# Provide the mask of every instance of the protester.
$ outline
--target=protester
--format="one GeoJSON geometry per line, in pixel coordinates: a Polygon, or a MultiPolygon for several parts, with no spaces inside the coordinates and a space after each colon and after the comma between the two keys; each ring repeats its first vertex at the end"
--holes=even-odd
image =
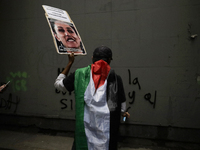
{"type": "Polygon", "coordinates": [[[69,61],[67,65],[61,74],[57,78],[54,84],[56,88],[62,91],[75,91],[76,118],[75,139],[75,147],[77,150],[81,149],[88,150],[86,149],[93,150],[91,149],[100,150],[117,150],[118,135],[120,120],[121,115],[128,118],[130,117],[130,113],[125,112],[126,108],[126,100],[124,91],[123,84],[121,77],[115,73],[113,69],[111,69],[110,65],[112,58],[112,53],[111,49],[105,46],[101,46],[94,49],[92,60],[93,64],[83,68],[78,69],[73,73],[68,76],[69,71],[73,63],[75,58],[73,53],[68,55],[69,61]]]}

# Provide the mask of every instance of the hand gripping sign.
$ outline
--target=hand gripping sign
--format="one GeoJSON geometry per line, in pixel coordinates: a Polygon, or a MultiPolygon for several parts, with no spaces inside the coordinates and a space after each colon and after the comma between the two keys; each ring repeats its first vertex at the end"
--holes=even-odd
{"type": "Polygon", "coordinates": [[[85,55],[87,54],[83,43],[77,29],[76,29],[75,25],[71,19],[68,13],[64,10],[57,8],[45,5],[42,5],[42,6],[45,11],[45,15],[50,28],[51,34],[52,32],[53,39],[56,49],[59,54],[69,54],[73,52],[74,52],[75,55],[85,55]]]}

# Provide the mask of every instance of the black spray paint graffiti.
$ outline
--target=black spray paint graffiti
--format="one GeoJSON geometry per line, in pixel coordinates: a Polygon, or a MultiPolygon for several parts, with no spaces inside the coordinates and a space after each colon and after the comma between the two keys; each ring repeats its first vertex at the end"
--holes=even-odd
{"type": "MultiPolygon", "coordinates": [[[[149,103],[153,105],[153,108],[155,108],[157,93],[157,91],[155,91],[154,97],[154,101],[152,102],[151,100],[152,96],[151,98],[151,93],[148,93],[144,95],[144,99],[148,101],[149,103]]],[[[132,85],[130,84],[137,85],[138,85],[138,89],[141,90],[141,88],[138,77],[134,78],[133,82],[131,78],[131,72],[128,68],[129,80],[129,84],[132,85]]],[[[136,95],[135,91],[131,91],[133,92],[129,92],[128,95],[128,97],[132,100],[128,103],[132,105],[134,103],[135,99],[135,95],[136,95]]],[[[127,110],[128,111],[131,107],[128,107],[127,110]]]]}
{"type": "Polygon", "coordinates": [[[155,108],[156,101],[157,91],[155,91],[154,100],[154,102],[151,101],[151,93],[148,93],[144,95],[144,99],[148,101],[149,101],[149,103],[153,105],[153,108],[155,108]]]}
{"type": "Polygon", "coordinates": [[[10,92],[8,99],[9,100],[3,99],[5,98],[0,98],[0,109],[4,109],[3,108],[6,110],[10,110],[11,108],[11,106],[15,105],[14,113],[16,113],[18,107],[19,101],[20,103],[20,99],[17,95],[16,98],[16,99],[14,102],[12,94],[10,92]]]}
{"type": "MultiPolygon", "coordinates": [[[[62,99],[61,98],[60,103],[64,105],[65,106],[61,107],[61,109],[65,109],[68,108],[67,101],[67,99],[62,99]]],[[[70,107],[72,111],[73,109],[73,100],[71,98],[70,103],[70,107]]]]}
{"type": "MultiPolygon", "coordinates": [[[[73,101],[72,99],[68,100],[70,99],[61,99],[60,102],[63,106],[62,105],[61,109],[65,109],[70,108],[68,109],[73,110],[73,101]]],[[[155,108],[156,103],[157,91],[155,91],[154,97],[154,101],[150,100],[152,99],[151,93],[148,93],[144,95],[144,99],[148,101],[149,103],[153,105],[153,108],[155,108]]],[[[138,77],[137,77],[132,80],[131,77],[131,72],[128,68],[129,80],[129,84],[137,85],[139,90],[141,90],[141,85],[140,85],[138,77]]],[[[135,100],[136,92],[134,91],[128,93],[128,97],[132,100],[128,103],[131,105],[133,104],[135,100]]],[[[55,92],[58,94],[66,95],[68,93],[70,95],[73,93],[69,92],[62,92],[56,89],[55,88],[55,92]]],[[[64,68],[60,69],[59,67],[57,71],[58,75],[64,70],[64,68]]],[[[128,107],[127,110],[128,111],[131,107],[128,107]]]]}
{"type": "MultiPolygon", "coordinates": [[[[62,105],[61,109],[65,109],[70,108],[70,110],[73,110],[73,100],[72,99],[68,101],[68,99],[61,99],[60,102],[63,106],[62,105]]],[[[65,95],[68,93],[69,95],[73,95],[72,94],[71,92],[62,92],[57,89],[55,89],[55,93],[65,95]]],[[[64,69],[65,68],[59,69],[61,68],[58,68],[57,72],[58,76],[64,69]]]]}

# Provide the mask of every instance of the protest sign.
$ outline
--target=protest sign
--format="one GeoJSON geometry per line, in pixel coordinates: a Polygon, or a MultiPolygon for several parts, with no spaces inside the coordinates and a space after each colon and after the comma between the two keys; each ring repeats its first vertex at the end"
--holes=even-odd
{"type": "Polygon", "coordinates": [[[42,5],[42,6],[45,11],[45,15],[47,19],[48,25],[49,23],[50,30],[52,34],[54,43],[56,48],[56,51],[60,54],[69,54],[73,52],[74,52],[75,55],[87,55],[86,50],[76,27],[74,23],[71,19],[68,13],[64,10],[57,8],[45,5],[42,5]]]}

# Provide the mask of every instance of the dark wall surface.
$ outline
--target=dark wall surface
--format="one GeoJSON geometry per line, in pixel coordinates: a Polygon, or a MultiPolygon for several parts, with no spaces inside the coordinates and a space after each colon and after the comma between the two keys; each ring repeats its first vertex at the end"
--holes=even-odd
{"type": "Polygon", "coordinates": [[[66,10],[75,24],[83,41],[88,54],[85,56],[77,56],[72,68],[71,73],[78,68],[86,66],[90,64],[93,50],[100,45],[105,45],[111,48],[113,52],[113,60],[110,65],[123,79],[127,102],[127,107],[132,117],[126,121],[126,125],[132,125],[170,127],[200,130],[200,122],[199,118],[200,112],[200,47],[198,34],[200,35],[200,0],[154,0],[150,1],[140,0],[92,0],[47,0],[0,0],[0,17],[1,21],[0,30],[1,35],[0,40],[1,49],[0,54],[1,61],[0,66],[0,82],[1,84],[11,81],[5,91],[0,94],[0,113],[4,114],[24,116],[32,116],[56,119],[70,119],[74,120],[75,116],[74,108],[74,93],[63,93],[55,89],[53,84],[57,76],[67,64],[68,60],[67,55],[61,55],[57,54],[49,27],[43,10],[42,5],[47,5],[66,10]]]}

